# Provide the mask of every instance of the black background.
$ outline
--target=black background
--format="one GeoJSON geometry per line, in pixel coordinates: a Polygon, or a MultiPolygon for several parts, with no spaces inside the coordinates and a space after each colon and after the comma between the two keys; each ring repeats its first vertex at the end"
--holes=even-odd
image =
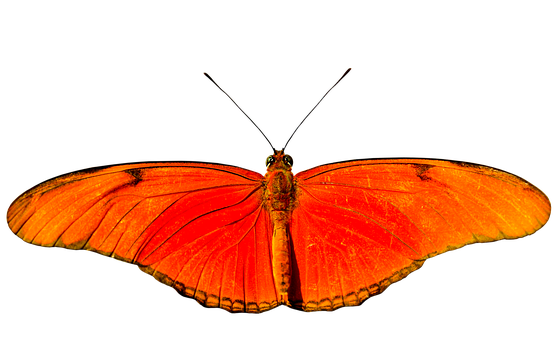
{"type": "MultiPolygon", "coordinates": [[[[541,80],[547,73],[534,59],[522,61],[512,52],[475,52],[408,48],[403,50],[380,49],[367,58],[330,60],[328,55],[302,62],[293,54],[253,55],[242,61],[237,58],[206,59],[193,62],[172,51],[139,50],[131,52],[121,45],[105,49],[58,53],[55,45],[22,59],[10,91],[16,104],[4,136],[5,204],[24,189],[56,175],[86,167],[139,161],[182,160],[227,164],[262,170],[262,160],[272,149],[258,131],[200,71],[207,69],[247,110],[277,147],[282,146],[303,115],[348,66],[354,67],[291,141],[288,150],[296,159],[296,170],[325,162],[357,158],[426,156],[478,161],[505,168],[525,176],[553,195],[552,125],[548,108],[552,89],[541,80]]],[[[458,318],[469,324],[493,322],[496,315],[514,318],[530,315],[537,319],[540,309],[558,295],[553,289],[553,223],[531,239],[486,246],[480,245],[438,258],[412,276],[356,309],[338,311],[335,315],[360,316],[379,321],[408,315],[415,318],[458,318]]],[[[44,320],[81,315],[85,321],[112,318],[142,325],[143,320],[178,321],[186,318],[210,315],[221,319],[227,313],[198,306],[190,299],[179,296],[129,267],[92,254],[32,248],[5,232],[2,236],[4,257],[3,275],[8,286],[6,294],[16,299],[8,305],[12,312],[30,319],[44,320]]],[[[278,309],[268,314],[313,318],[300,312],[278,309]]]]}

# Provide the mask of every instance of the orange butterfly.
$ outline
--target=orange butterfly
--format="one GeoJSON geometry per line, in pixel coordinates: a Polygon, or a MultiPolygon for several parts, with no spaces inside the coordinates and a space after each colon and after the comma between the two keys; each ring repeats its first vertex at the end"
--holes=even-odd
{"type": "Polygon", "coordinates": [[[528,182],[504,171],[471,163],[430,159],[368,159],[327,164],[293,175],[291,171],[293,159],[284,153],[285,147],[266,158],[267,172],[265,176],[242,168],[219,164],[190,162],[132,163],[87,169],[60,176],[42,183],[22,194],[10,206],[7,217],[11,230],[26,242],[38,245],[90,250],[138,265],[143,271],[207,307],[218,307],[234,312],[262,312],[282,304],[305,311],[330,310],[359,304],[420,267],[428,258],[472,243],[522,237],[533,233],[547,222],[551,208],[547,196],[528,182]]]}

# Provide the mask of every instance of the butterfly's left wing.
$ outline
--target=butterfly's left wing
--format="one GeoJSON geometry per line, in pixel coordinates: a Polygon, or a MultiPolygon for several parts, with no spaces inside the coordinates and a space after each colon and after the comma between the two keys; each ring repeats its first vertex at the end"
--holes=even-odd
{"type": "Polygon", "coordinates": [[[270,219],[262,204],[262,175],[251,171],[227,165],[189,162],[135,163],[88,169],[60,176],[42,183],[24,193],[13,202],[8,211],[7,219],[11,230],[24,241],[37,245],[89,250],[139,265],[142,270],[187,296],[192,297],[205,306],[223,308],[230,311],[260,312],[275,307],[277,303],[270,262],[269,243],[272,232],[270,219]]]}
{"type": "Polygon", "coordinates": [[[292,215],[291,235],[294,263],[292,277],[301,284],[291,286],[290,297],[292,307],[307,310],[332,310],[342,306],[359,304],[372,295],[379,294],[392,283],[401,279],[420,267],[427,258],[476,242],[487,242],[507,238],[517,238],[532,234],[546,223],[550,214],[550,202],[540,190],[521,178],[497,169],[469,163],[426,159],[373,159],[337,163],[321,166],[299,173],[295,177],[297,203],[292,215]]]}

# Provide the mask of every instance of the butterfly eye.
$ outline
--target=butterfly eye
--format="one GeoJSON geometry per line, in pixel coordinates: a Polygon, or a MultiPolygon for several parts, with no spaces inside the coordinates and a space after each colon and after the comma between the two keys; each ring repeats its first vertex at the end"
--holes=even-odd
{"type": "Polygon", "coordinates": [[[286,154],[283,158],[283,162],[288,165],[291,166],[293,165],[293,160],[291,156],[287,155],[286,154]]]}
{"type": "Polygon", "coordinates": [[[273,162],[274,164],[274,157],[272,156],[268,156],[266,160],[266,165],[267,167],[271,165],[273,162]]]}

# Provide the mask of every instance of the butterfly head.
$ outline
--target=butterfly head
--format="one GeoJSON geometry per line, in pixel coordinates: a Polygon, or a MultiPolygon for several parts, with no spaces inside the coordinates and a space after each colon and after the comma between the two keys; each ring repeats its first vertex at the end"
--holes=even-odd
{"type": "Polygon", "coordinates": [[[268,156],[266,160],[267,171],[278,170],[290,170],[293,164],[293,160],[291,156],[284,154],[284,150],[275,150],[273,155],[268,156]]]}

